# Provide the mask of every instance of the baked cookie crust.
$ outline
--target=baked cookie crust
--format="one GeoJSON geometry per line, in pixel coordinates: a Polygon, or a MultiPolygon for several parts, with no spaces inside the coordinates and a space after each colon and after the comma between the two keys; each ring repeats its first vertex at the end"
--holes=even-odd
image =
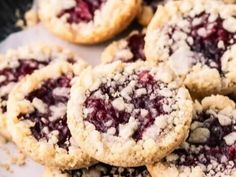
{"type": "Polygon", "coordinates": [[[144,54],[144,46],[145,30],[142,32],[135,30],[134,29],[126,38],[116,41],[115,41],[108,45],[104,50],[101,56],[101,62],[105,64],[106,63],[110,63],[114,61],[120,60],[124,62],[134,62],[138,60],[146,60],[146,58],[144,54]]]}
{"type": "Polygon", "coordinates": [[[217,176],[228,177],[235,177],[236,173],[234,153],[235,151],[235,121],[236,111],[235,102],[227,97],[219,95],[214,95],[209,97],[205,97],[201,102],[195,101],[193,121],[190,130],[189,136],[183,144],[171,154],[165,158],[159,163],[147,166],[149,171],[153,177],[167,177],[171,176],[176,177],[188,177],[192,176],[197,177],[213,177],[217,176]]]}
{"type": "Polygon", "coordinates": [[[74,141],[66,124],[66,111],[67,101],[69,96],[70,84],[72,78],[75,73],[84,69],[87,65],[80,59],[75,66],[65,61],[56,62],[42,69],[37,71],[31,75],[24,78],[15,87],[10,94],[7,107],[8,127],[13,140],[22,151],[37,162],[44,165],[61,169],[69,169],[86,167],[96,162],[85,153],[81,149],[74,141]]]}
{"type": "Polygon", "coordinates": [[[235,62],[236,60],[233,53],[236,49],[235,41],[236,27],[236,21],[235,17],[236,9],[236,4],[226,4],[221,1],[207,1],[201,0],[197,1],[191,0],[185,0],[183,1],[170,1],[164,6],[159,6],[158,10],[155,15],[147,30],[145,46],[145,53],[148,61],[149,60],[157,62],[166,62],[183,81],[183,82],[190,91],[203,96],[212,94],[213,93],[221,93],[226,94],[233,91],[235,88],[235,62]]]}
{"type": "Polygon", "coordinates": [[[72,87],[70,99],[68,105],[68,125],[76,141],[83,149],[86,152],[96,159],[105,163],[116,166],[129,167],[139,166],[159,160],[169,153],[182,142],[188,130],[191,121],[192,111],[192,103],[188,91],[173,80],[171,71],[163,67],[155,67],[152,63],[142,62],[127,64],[117,61],[110,64],[98,66],[93,69],[88,67],[77,79],[72,87]],[[150,87],[156,87],[160,81],[160,92],[156,90],[149,90],[150,87]],[[157,91],[161,94],[159,98],[157,91]],[[142,100],[149,104],[145,104],[142,100]],[[150,91],[149,95],[146,93],[150,91]],[[134,93],[133,97],[131,93],[134,93]]]}
{"type": "Polygon", "coordinates": [[[1,107],[0,114],[0,135],[4,136],[6,139],[11,140],[10,135],[7,130],[6,121],[6,117],[5,113],[6,111],[7,97],[14,85],[26,75],[31,74],[35,70],[39,69],[49,64],[58,60],[66,60],[72,58],[76,59],[75,55],[71,52],[65,49],[58,46],[52,45],[46,45],[41,43],[37,43],[29,46],[24,46],[17,49],[13,49],[9,50],[6,54],[2,55],[0,61],[0,97],[1,101],[0,103],[1,107]]]}
{"type": "Polygon", "coordinates": [[[158,5],[159,5],[163,4],[167,2],[167,0],[143,0],[142,5],[141,3],[141,8],[137,16],[137,19],[139,23],[140,24],[144,26],[148,26],[148,25],[153,17],[155,13],[156,9],[157,11],[158,5]]]}
{"type": "Polygon", "coordinates": [[[102,4],[101,9],[95,10],[93,19],[87,22],[72,23],[68,23],[68,14],[65,14],[60,17],[58,17],[63,10],[73,8],[77,2],[74,0],[65,1],[61,0],[59,1],[49,0],[47,1],[40,1],[40,5],[39,14],[40,18],[47,28],[52,32],[63,39],[74,43],[87,44],[93,44],[97,43],[102,42],[111,38],[118,33],[125,29],[135,17],[140,7],[141,1],[139,0],[107,0],[102,4]]]}

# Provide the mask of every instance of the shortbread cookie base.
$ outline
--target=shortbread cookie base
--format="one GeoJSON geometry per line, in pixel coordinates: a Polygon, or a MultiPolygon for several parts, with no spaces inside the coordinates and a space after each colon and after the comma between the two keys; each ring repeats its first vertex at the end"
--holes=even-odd
{"type": "Polygon", "coordinates": [[[105,41],[111,38],[118,33],[125,29],[135,17],[139,9],[141,4],[140,0],[122,0],[112,1],[108,0],[102,8],[95,16],[93,21],[86,23],[81,22],[80,24],[70,24],[66,22],[66,19],[60,19],[55,16],[59,15],[52,9],[57,9],[57,8],[58,4],[54,4],[52,0],[48,1],[41,1],[40,6],[39,15],[41,20],[50,31],[56,35],[63,39],[74,43],[89,44],[93,44],[105,41]]]}
{"type": "MultiPolygon", "coordinates": [[[[46,61],[53,62],[59,60],[66,60],[71,58],[78,59],[78,57],[72,52],[59,46],[56,46],[52,44],[48,44],[46,45],[42,43],[37,43],[29,46],[24,46],[17,49],[12,49],[8,50],[6,54],[0,56],[0,68],[2,68],[6,67],[11,63],[13,63],[19,59],[24,60],[31,59],[35,59],[39,61],[46,61]]],[[[1,112],[3,111],[0,111],[0,135],[4,136],[7,140],[10,140],[11,138],[10,134],[7,129],[6,118],[7,120],[6,115],[1,112]]]]}
{"type": "MultiPolygon", "coordinates": [[[[85,94],[86,90],[96,88],[101,81],[100,79],[118,72],[125,70],[130,72],[134,69],[141,68],[149,69],[153,67],[153,65],[143,62],[138,62],[129,66],[125,66],[125,64],[118,61],[111,64],[99,66],[94,69],[88,68],[82,73],[73,86],[70,99],[68,105],[68,124],[75,139],[84,150],[93,157],[98,160],[111,165],[126,167],[139,166],[159,160],[168,154],[184,140],[191,121],[192,111],[192,104],[187,90],[181,87],[181,96],[178,98],[181,103],[181,110],[179,114],[181,120],[174,130],[165,135],[165,139],[160,139],[158,143],[151,139],[143,140],[136,142],[132,139],[128,139],[115,136],[109,136],[96,130],[93,125],[89,126],[89,123],[85,123],[82,111],[82,106],[86,98],[85,94]]],[[[161,72],[164,70],[160,70],[159,79],[168,82],[172,82],[172,77],[171,72],[161,72]]]]}
{"type": "MultiPolygon", "coordinates": [[[[177,177],[206,177],[206,176],[200,165],[192,166],[178,166],[174,164],[166,162],[161,162],[151,165],[147,165],[148,170],[152,176],[153,177],[170,177],[168,176],[177,177]]],[[[199,102],[195,102],[194,106],[194,110],[211,109],[215,109],[222,110],[225,108],[231,108],[235,109],[235,103],[227,97],[220,95],[214,95],[209,97],[205,97],[201,102],[202,106],[199,106],[199,102]]],[[[225,177],[235,177],[236,175],[236,171],[235,167],[232,171],[231,175],[222,175],[225,177]]],[[[213,170],[217,170],[214,167],[213,168],[213,170]]],[[[213,176],[217,175],[213,173],[213,176]]]]}
{"type": "Polygon", "coordinates": [[[221,59],[222,63],[222,69],[224,73],[222,77],[218,70],[199,63],[192,66],[188,63],[193,61],[186,61],[185,55],[181,56],[173,61],[173,56],[170,62],[170,56],[166,53],[168,46],[162,50],[156,47],[156,42],[162,40],[164,43],[167,39],[163,39],[159,31],[158,33],[158,28],[162,28],[169,21],[176,18],[176,20],[182,16],[188,14],[194,7],[196,11],[207,10],[207,12],[218,12],[224,17],[235,16],[236,8],[236,4],[225,4],[219,1],[206,1],[202,0],[198,1],[190,0],[186,0],[184,1],[172,1],[168,2],[165,6],[159,6],[157,11],[148,27],[147,31],[145,47],[145,52],[147,60],[154,61],[158,63],[163,61],[169,64],[170,66],[183,81],[186,87],[192,92],[200,96],[203,96],[220,93],[223,94],[227,94],[231,92],[236,89],[236,74],[233,68],[235,68],[235,59],[232,60],[233,54],[236,49],[235,43],[231,48],[231,49],[225,52],[221,59]],[[181,61],[182,58],[184,61],[181,61]]]}
{"type": "MultiPolygon", "coordinates": [[[[82,151],[79,146],[73,143],[68,147],[68,151],[65,149],[61,148],[57,145],[42,139],[38,141],[35,138],[32,134],[30,127],[32,126],[32,122],[29,120],[19,120],[19,114],[24,113],[30,112],[31,106],[28,101],[24,99],[27,94],[40,87],[43,81],[50,79],[57,78],[64,74],[73,72],[75,69],[78,73],[78,68],[74,69],[72,65],[67,62],[62,61],[55,63],[35,72],[35,73],[23,79],[14,89],[11,93],[9,97],[8,104],[8,122],[9,130],[12,136],[13,140],[22,151],[33,159],[37,162],[44,165],[53,167],[61,169],[69,169],[85,167],[95,162],[95,161],[82,151]]],[[[78,65],[81,65],[81,68],[83,68],[87,65],[82,61],[78,61],[78,65]]]]}

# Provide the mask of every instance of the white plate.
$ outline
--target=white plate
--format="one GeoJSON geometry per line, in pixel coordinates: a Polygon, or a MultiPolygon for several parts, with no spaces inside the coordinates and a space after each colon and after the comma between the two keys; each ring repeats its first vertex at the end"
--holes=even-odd
{"type": "MultiPolygon", "coordinates": [[[[100,62],[100,55],[106,44],[99,45],[93,46],[78,46],[71,44],[70,44],[55,37],[48,32],[47,31],[41,24],[37,25],[37,26],[27,30],[13,34],[0,44],[0,53],[5,53],[8,49],[12,48],[16,48],[22,45],[28,45],[28,44],[37,42],[54,43],[70,48],[77,53],[89,63],[93,65],[99,64],[100,62]]],[[[12,168],[13,172],[11,173],[7,172],[7,171],[0,168],[0,177],[42,177],[43,169],[43,167],[29,159],[27,159],[27,161],[26,165],[21,167],[17,166],[12,166],[12,168]]],[[[2,163],[6,163],[9,159],[4,151],[0,149],[0,166],[1,164],[2,163]]],[[[3,146],[6,147],[12,152],[16,152],[16,148],[12,143],[3,146]]]]}

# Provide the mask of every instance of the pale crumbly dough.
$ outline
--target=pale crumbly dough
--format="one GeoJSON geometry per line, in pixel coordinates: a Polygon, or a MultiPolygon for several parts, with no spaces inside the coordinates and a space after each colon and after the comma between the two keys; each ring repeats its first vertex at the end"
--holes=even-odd
{"type": "Polygon", "coordinates": [[[93,44],[97,43],[102,42],[111,38],[115,35],[120,32],[127,27],[136,15],[141,4],[140,0],[107,0],[101,8],[100,10],[95,11],[95,15],[93,20],[87,23],[83,22],[76,24],[70,24],[66,22],[66,14],[60,18],[57,17],[60,12],[64,9],[73,6],[75,0],[71,0],[67,3],[63,2],[63,0],[58,1],[56,0],[49,0],[47,1],[40,1],[39,16],[42,21],[45,25],[51,32],[65,40],[75,43],[88,44],[93,44]]]}
{"type": "MultiPolygon", "coordinates": [[[[119,61],[109,64],[98,66],[93,69],[89,68],[85,69],[77,79],[72,87],[70,99],[68,105],[68,124],[73,136],[77,142],[83,149],[86,152],[96,159],[105,163],[112,165],[126,167],[139,166],[159,160],[169,153],[184,140],[190,124],[192,116],[192,103],[188,91],[182,87],[178,87],[178,83],[173,80],[173,73],[166,67],[162,66],[158,67],[154,67],[153,63],[142,62],[138,62],[130,64],[126,64],[119,61]],[[86,99],[86,92],[96,90],[102,81],[102,79],[105,83],[107,78],[112,78],[119,73],[129,73],[146,70],[153,72],[156,79],[168,84],[171,87],[178,92],[177,95],[174,95],[176,110],[167,115],[166,119],[170,118],[174,116],[176,127],[168,128],[168,132],[162,134],[159,138],[155,138],[156,134],[152,139],[152,128],[150,128],[150,134],[146,133],[146,138],[142,139],[137,142],[127,134],[117,136],[107,133],[101,133],[95,129],[94,125],[85,120],[83,104],[86,99]]],[[[125,93],[125,87],[124,89],[124,95],[125,93]]]]}
{"type": "MultiPolygon", "coordinates": [[[[153,8],[147,5],[143,4],[143,6],[142,4],[139,12],[137,16],[137,19],[140,24],[144,26],[148,26],[148,25],[152,19],[155,13],[153,10],[153,8]]],[[[222,0],[226,3],[235,3],[236,1],[234,0],[222,0]]],[[[167,2],[167,0],[166,0],[160,0],[165,2],[159,3],[162,4],[167,2]]],[[[152,0],[155,1],[160,1],[158,0],[152,0]]]]}
{"type": "Polygon", "coordinates": [[[168,50],[169,47],[167,35],[165,35],[165,28],[167,24],[172,24],[185,27],[183,16],[186,15],[194,16],[200,12],[205,11],[211,14],[213,19],[218,13],[224,20],[225,18],[224,27],[227,31],[236,32],[236,20],[233,18],[236,14],[236,4],[226,4],[221,1],[213,0],[209,1],[203,0],[184,0],[182,1],[170,1],[164,6],[159,6],[157,11],[150,24],[148,27],[145,42],[145,53],[148,60],[159,62],[163,61],[169,64],[170,66],[183,81],[183,82],[190,90],[192,92],[202,96],[209,95],[213,93],[221,93],[226,94],[233,91],[236,87],[236,72],[235,74],[236,60],[235,55],[236,49],[236,45],[231,46],[223,55],[221,59],[222,63],[222,70],[224,74],[223,78],[218,70],[210,68],[206,65],[199,63],[193,65],[191,59],[194,52],[191,52],[185,41],[181,41],[181,37],[185,35],[173,36],[180,41],[176,47],[179,48],[170,57],[168,50]]]}
{"type": "MultiPolygon", "coordinates": [[[[123,39],[121,39],[117,41],[115,41],[108,45],[104,50],[101,55],[101,63],[105,64],[106,63],[110,63],[114,61],[122,59],[122,61],[127,62],[131,59],[132,59],[133,55],[133,54],[128,45],[127,39],[132,35],[135,34],[139,34],[140,32],[136,30],[133,30],[129,35],[129,36],[123,39]]],[[[145,33],[145,30],[143,30],[143,33],[145,33]]]]}
{"type": "Polygon", "coordinates": [[[25,13],[24,18],[24,19],[18,19],[16,23],[16,26],[21,28],[23,29],[27,28],[32,27],[38,24],[39,22],[38,12],[34,9],[31,9],[25,13]],[[24,21],[25,20],[25,23],[24,21]]]}
{"type": "MultiPolygon", "coordinates": [[[[53,62],[57,60],[65,60],[71,58],[78,59],[78,57],[72,52],[68,50],[58,46],[56,46],[52,44],[48,44],[46,45],[42,43],[36,43],[38,44],[33,44],[26,46],[20,47],[16,49],[9,49],[6,53],[6,54],[0,56],[0,70],[4,69],[5,67],[9,67],[13,68],[17,66],[19,59],[22,60],[33,59],[38,61],[53,62]]],[[[2,110],[0,110],[0,134],[8,140],[11,140],[10,135],[7,130],[6,127],[6,115],[2,113],[2,110]]],[[[11,89],[16,83],[10,82],[8,87],[5,85],[1,87],[0,88],[0,96],[2,96],[10,93],[11,89]]],[[[6,104],[5,102],[1,101],[1,104],[6,104]]]]}
{"type": "MultiPolygon", "coordinates": [[[[177,159],[176,154],[175,155],[174,152],[168,156],[161,162],[151,165],[147,165],[147,167],[152,176],[153,177],[208,177],[235,177],[236,175],[236,168],[225,169],[225,173],[227,171],[228,174],[222,173],[214,173],[208,172],[207,175],[204,170],[208,169],[210,171],[211,169],[215,170],[217,169],[221,169],[220,165],[218,168],[217,163],[213,163],[208,166],[201,165],[191,166],[181,166],[175,165],[174,160],[172,162],[172,159],[177,159]]],[[[205,97],[201,102],[195,101],[194,106],[194,114],[195,114],[204,110],[209,110],[207,111],[213,112],[218,115],[223,115],[225,116],[221,118],[223,118],[226,116],[230,118],[231,119],[235,119],[236,117],[236,106],[234,102],[227,97],[226,96],[218,95],[212,95],[214,96],[205,97]]],[[[194,137],[194,138],[200,140],[202,136],[197,137],[197,133],[194,137]]],[[[223,124],[224,122],[229,119],[223,119],[222,119],[223,124]]],[[[183,147],[188,146],[187,144],[183,143],[183,147]]],[[[194,126],[192,123],[191,127],[193,128],[194,126]]],[[[232,137],[234,141],[234,139],[236,138],[232,137]]]]}
{"type": "MultiPolygon", "coordinates": [[[[49,79],[55,79],[65,74],[81,71],[86,65],[81,59],[77,65],[72,65],[65,61],[57,62],[54,63],[33,73],[32,75],[26,77],[16,85],[12,92],[10,93],[8,103],[8,113],[7,111],[8,128],[13,140],[23,152],[39,163],[44,165],[62,169],[67,169],[85,167],[95,162],[95,161],[82,151],[79,146],[75,145],[73,138],[69,140],[71,144],[68,148],[68,151],[62,148],[55,144],[57,137],[53,136],[47,141],[43,139],[37,141],[32,134],[30,128],[34,124],[29,120],[19,120],[19,114],[30,113],[34,108],[34,104],[25,99],[25,97],[34,90],[40,87],[43,82],[49,79]]],[[[39,108],[41,107],[39,103],[39,108]]]]}
{"type": "Polygon", "coordinates": [[[224,0],[225,3],[236,3],[236,1],[234,0],[224,0]]]}

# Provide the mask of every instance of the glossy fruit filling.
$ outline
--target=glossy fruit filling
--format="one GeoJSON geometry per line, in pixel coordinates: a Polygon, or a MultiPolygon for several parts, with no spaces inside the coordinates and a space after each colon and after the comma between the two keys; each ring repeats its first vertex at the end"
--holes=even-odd
{"type": "Polygon", "coordinates": [[[106,2],[106,0],[76,0],[76,6],[72,8],[64,10],[64,11],[59,14],[59,17],[63,16],[65,14],[69,14],[69,18],[68,16],[67,21],[69,23],[74,23],[89,22],[93,20],[95,13],[95,11],[101,8],[102,4],[106,2]]]}
{"type": "Polygon", "coordinates": [[[55,79],[51,79],[44,82],[41,87],[35,90],[28,95],[26,99],[32,102],[36,98],[42,101],[46,106],[46,111],[41,112],[37,109],[30,113],[24,115],[20,115],[21,119],[27,120],[31,120],[35,125],[31,127],[31,131],[34,137],[38,140],[45,139],[49,141],[52,134],[56,135],[57,139],[57,145],[62,148],[68,149],[70,142],[71,134],[67,126],[66,106],[69,96],[69,90],[71,86],[70,83],[73,76],[71,75],[65,75],[55,79]],[[55,91],[56,89],[61,90],[67,90],[62,94],[57,94],[55,91]]]}
{"type": "MultiPolygon", "coordinates": [[[[32,73],[33,71],[42,67],[48,65],[49,61],[40,61],[33,59],[19,59],[18,63],[16,65],[12,67],[6,67],[0,70],[0,77],[2,78],[0,81],[0,88],[6,86],[11,83],[15,83],[22,79],[25,76],[32,73]]],[[[6,94],[1,96],[1,108],[3,113],[6,112],[6,102],[8,98],[8,94],[6,94]]]]}
{"type": "Polygon", "coordinates": [[[208,166],[214,163],[220,164],[222,169],[212,169],[217,170],[223,171],[230,166],[230,168],[235,168],[236,160],[236,144],[234,143],[231,145],[227,145],[226,140],[225,142],[225,137],[231,133],[236,131],[236,127],[234,123],[227,125],[221,125],[218,118],[214,114],[203,112],[198,114],[194,119],[193,123],[201,124],[200,128],[204,128],[209,131],[209,135],[204,142],[193,142],[190,137],[194,130],[191,130],[189,137],[187,140],[188,147],[187,145],[186,148],[182,148],[174,151],[174,154],[178,154],[178,159],[176,162],[177,165],[184,166],[195,166],[201,164],[205,166],[208,166]]]}

